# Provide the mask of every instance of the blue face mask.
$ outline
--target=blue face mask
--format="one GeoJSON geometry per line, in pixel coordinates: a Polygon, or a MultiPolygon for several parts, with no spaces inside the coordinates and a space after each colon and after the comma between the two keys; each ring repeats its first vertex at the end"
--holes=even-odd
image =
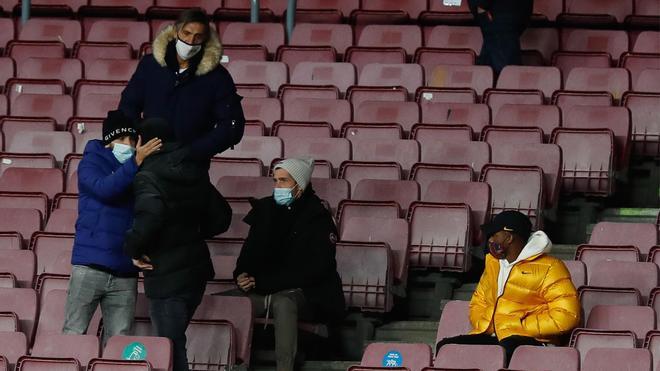
{"type": "Polygon", "coordinates": [[[115,143],[113,146],[112,152],[115,157],[117,161],[123,164],[127,161],[133,156],[135,152],[135,148],[131,147],[131,146],[119,143],[115,143]]]}
{"type": "Polygon", "coordinates": [[[274,188],[273,195],[275,201],[277,205],[284,206],[288,206],[292,204],[295,199],[292,192],[292,188],[274,188]]]}

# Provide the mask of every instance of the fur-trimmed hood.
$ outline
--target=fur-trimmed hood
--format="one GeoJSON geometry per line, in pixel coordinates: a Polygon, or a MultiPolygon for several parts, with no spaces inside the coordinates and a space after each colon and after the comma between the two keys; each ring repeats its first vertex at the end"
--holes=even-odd
{"type": "MultiPolygon", "coordinates": [[[[222,45],[215,30],[211,29],[209,35],[209,39],[205,44],[202,50],[203,55],[195,74],[197,76],[205,75],[215,69],[220,63],[222,52],[222,45]]],[[[163,29],[155,39],[152,44],[152,52],[155,60],[163,67],[167,67],[166,57],[168,45],[171,41],[175,40],[177,36],[175,25],[171,25],[163,29]]]]}

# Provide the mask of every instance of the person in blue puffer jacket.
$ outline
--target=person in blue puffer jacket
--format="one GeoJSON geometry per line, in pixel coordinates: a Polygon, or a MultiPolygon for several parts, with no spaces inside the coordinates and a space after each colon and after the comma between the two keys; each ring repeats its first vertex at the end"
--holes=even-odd
{"type": "Polygon", "coordinates": [[[129,335],[132,328],[136,299],[138,270],[133,266],[131,258],[122,251],[126,232],[133,223],[133,205],[132,184],[139,167],[145,158],[159,150],[162,144],[158,137],[142,145],[132,121],[119,111],[110,111],[103,123],[103,140],[91,140],[87,143],[78,171],[79,203],[75,237],[71,262],[73,266],[67,296],[63,334],[84,334],[95,311],[100,303],[104,325],[103,345],[112,335],[129,335]]]}

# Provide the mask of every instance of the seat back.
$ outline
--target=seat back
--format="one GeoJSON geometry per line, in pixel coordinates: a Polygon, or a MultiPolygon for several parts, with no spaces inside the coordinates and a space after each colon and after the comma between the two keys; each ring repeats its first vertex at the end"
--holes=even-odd
{"type": "Polygon", "coordinates": [[[524,345],[516,348],[509,363],[509,368],[522,370],[527,369],[541,369],[551,371],[577,371],[581,368],[579,366],[580,356],[578,352],[575,348],[565,347],[542,347],[536,346],[524,345]]]}
{"type": "Polygon", "coordinates": [[[164,337],[142,336],[128,336],[116,335],[109,338],[103,352],[103,358],[108,359],[125,359],[125,354],[129,352],[128,359],[144,360],[148,361],[152,366],[154,370],[166,371],[171,370],[173,365],[172,351],[172,341],[164,337]]]}
{"type": "Polygon", "coordinates": [[[469,332],[472,328],[469,318],[469,301],[451,300],[446,303],[442,310],[441,316],[438,325],[436,340],[436,344],[446,338],[463,335],[469,332]]]}
{"type": "Polygon", "coordinates": [[[600,348],[591,348],[584,357],[584,361],[580,370],[589,371],[595,371],[607,369],[620,369],[651,370],[652,363],[652,357],[651,352],[647,349],[622,349],[600,348]]]}
{"type": "Polygon", "coordinates": [[[98,337],[94,335],[74,335],[52,334],[41,334],[35,341],[31,354],[33,356],[40,357],[73,358],[79,361],[81,366],[86,367],[91,359],[96,358],[100,356],[100,343],[98,337]]]}
{"type": "Polygon", "coordinates": [[[589,240],[589,244],[601,245],[618,246],[632,245],[638,248],[641,254],[645,257],[649,253],[651,248],[657,244],[658,240],[658,229],[656,225],[651,223],[626,223],[604,222],[599,222],[594,226],[589,240]]]}
{"type": "Polygon", "coordinates": [[[640,345],[644,340],[648,331],[655,329],[656,325],[656,315],[654,309],[647,306],[609,305],[597,305],[592,308],[586,323],[587,328],[607,330],[623,330],[632,331],[636,336],[640,345]]]}
{"type": "Polygon", "coordinates": [[[498,345],[474,345],[452,344],[446,344],[439,349],[433,365],[437,368],[473,368],[485,370],[496,370],[504,367],[505,359],[505,353],[503,348],[498,345]]]}
{"type": "MultiPolygon", "coordinates": [[[[19,326],[23,335],[22,341],[27,340],[26,346],[32,342],[38,307],[37,304],[37,296],[35,291],[30,288],[0,288],[0,312],[13,312],[18,316],[19,326]]],[[[14,336],[6,336],[3,340],[14,342],[18,339],[14,336]]],[[[12,359],[9,354],[3,354],[10,360],[10,363],[15,363],[16,357],[12,359]]],[[[0,346],[4,353],[4,349],[12,349],[8,345],[0,346]]],[[[25,354],[26,349],[24,348],[23,353],[13,353],[18,356],[25,354]]],[[[3,339],[2,335],[0,332],[0,339],[3,339]]],[[[3,251],[3,255],[8,251],[3,251]]]]}
{"type": "Polygon", "coordinates": [[[361,366],[405,367],[412,371],[421,371],[423,368],[431,365],[432,357],[431,349],[428,344],[412,343],[371,343],[366,348],[363,354],[361,362],[361,366]]]}
{"type": "Polygon", "coordinates": [[[621,288],[635,288],[639,290],[641,294],[643,302],[646,302],[652,289],[658,285],[658,267],[654,263],[644,262],[602,261],[594,265],[589,276],[589,285],[595,286],[621,288]]]}

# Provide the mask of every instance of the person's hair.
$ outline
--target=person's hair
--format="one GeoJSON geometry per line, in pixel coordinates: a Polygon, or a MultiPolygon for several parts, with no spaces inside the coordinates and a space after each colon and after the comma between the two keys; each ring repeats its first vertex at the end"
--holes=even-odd
{"type": "Polygon", "coordinates": [[[175,142],[175,133],[173,129],[166,120],[159,118],[150,118],[144,120],[137,125],[137,130],[141,137],[143,144],[152,139],[157,138],[161,139],[163,143],[175,142]]]}
{"type": "Polygon", "coordinates": [[[204,10],[200,8],[191,8],[181,12],[175,23],[175,27],[177,31],[189,23],[199,23],[204,25],[204,43],[208,40],[211,30],[210,25],[209,18],[204,10]]]}

